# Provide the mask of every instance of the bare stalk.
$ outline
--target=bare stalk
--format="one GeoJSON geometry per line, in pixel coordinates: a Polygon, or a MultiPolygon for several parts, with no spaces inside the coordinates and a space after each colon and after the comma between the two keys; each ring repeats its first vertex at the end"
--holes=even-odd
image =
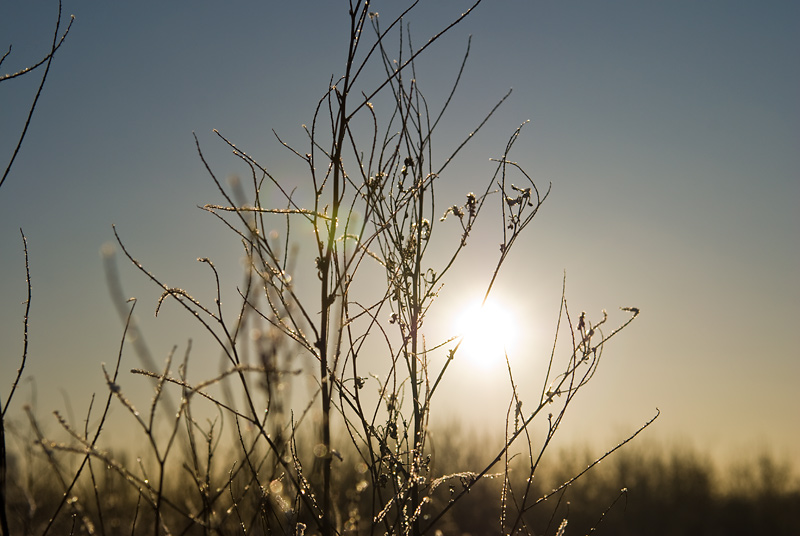
{"type": "Polygon", "coordinates": [[[31,286],[27,239],[23,232],[20,228],[22,239],[25,262],[27,297],[25,304],[25,310],[23,318],[23,347],[20,365],[5,403],[0,398],[0,526],[3,536],[10,535],[8,520],[7,503],[7,480],[8,472],[6,447],[5,418],[7,411],[25,367],[27,359],[29,318],[32,292],[31,286]]]}

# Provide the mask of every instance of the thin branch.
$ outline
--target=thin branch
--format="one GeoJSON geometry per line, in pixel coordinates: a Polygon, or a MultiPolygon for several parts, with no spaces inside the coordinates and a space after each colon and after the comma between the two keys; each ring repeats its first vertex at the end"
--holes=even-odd
{"type": "Polygon", "coordinates": [[[55,53],[60,47],[67,35],[74,21],[74,16],[72,16],[66,30],[60,40],[58,38],[62,9],[61,0],[59,0],[58,16],[53,37],[53,41],[51,51],[42,61],[30,68],[11,75],[7,75],[0,79],[2,81],[30,72],[42,63],[46,61],[46,67],[34,99],[29,111],[21,134],[7,166],[0,180],[0,188],[3,185],[20,150],[23,141],[26,135],[35,109],[47,78],[53,58],[55,53]]]}

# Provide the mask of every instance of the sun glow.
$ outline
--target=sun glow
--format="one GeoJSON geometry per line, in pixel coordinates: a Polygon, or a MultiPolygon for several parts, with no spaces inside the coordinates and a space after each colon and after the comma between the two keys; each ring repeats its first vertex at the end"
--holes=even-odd
{"type": "Polygon", "coordinates": [[[456,331],[463,339],[456,355],[467,359],[474,365],[479,367],[492,368],[502,365],[505,361],[505,353],[512,354],[517,337],[517,328],[515,316],[508,308],[490,298],[482,307],[480,301],[464,310],[456,319],[456,331]]]}

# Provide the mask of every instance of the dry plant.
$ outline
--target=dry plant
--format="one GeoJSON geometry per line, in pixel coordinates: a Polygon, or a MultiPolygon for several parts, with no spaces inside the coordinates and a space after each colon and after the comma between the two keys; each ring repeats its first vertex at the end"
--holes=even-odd
{"type": "MultiPolygon", "coordinates": [[[[7,506],[7,495],[9,471],[6,444],[6,414],[23,373],[27,359],[28,343],[28,317],[30,310],[31,290],[27,246],[27,240],[21,229],[25,259],[27,290],[27,296],[23,324],[23,347],[20,365],[12,383],[8,395],[4,402],[0,396],[0,530],[4,536],[10,533],[7,506]]],[[[0,76],[0,82],[6,82],[28,75],[44,65],[44,72],[33,100],[28,110],[27,116],[16,144],[0,179],[0,188],[4,184],[20,151],[38,102],[43,90],[55,54],[61,46],[69,33],[74,18],[72,16],[66,28],[62,31],[61,17],[62,13],[60,0],[52,43],[48,53],[41,59],[18,71],[0,76]]],[[[11,54],[13,45],[9,44],[7,50],[0,58],[0,67],[11,54]]]]}
{"type": "MultiPolygon", "coordinates": [[[[585,312],[573,319],[563,292],[545,383],[536,394],[518,389],[508,357],[509,402],[504,443],[481,467],[439,473],[436,457],[446,461],[449,452],[434,452],[429,443],[430,416],[448,368],[459,358],[460,338],[431,339],[425,330],[425,319],[436,314],[437,299],[479,221],[493,217],[502,234],[493,270],[486,274],[484,300],[489,296],[506,260],[551,191],[540,187],[510,155],[524,125],[511,132],[480,192],[462,192],[461,202],[445,207],[437,203],[436,188],[455,189],[447,183],[451,163],[505,99],[505,95],[444,159],[432,147],[469,55],[469,43],[448,99],[434,112],[416,83],[415,66],[421,54],[476,9],[480,1],[416,49],[404,23],[419,2],[414,2],[384,28],[368,2],[350,3],[349,45],[344,69],[317,104],[303,149],[278,140],[306,171],[307,182],[295,188],[216,130],[216,135],[249,170],[247,194],[242,183],[223,185],[197,143],[198,154],[225,202],[202,207],[229,228],[242,245],[248,265],[232,319],[217,269],[211,259],[200,258],[214,276],[215,299],[207,304],[153,274],[114,235],[127,258],[163,291],[155,312],[171,300],[186,309],[216,342],[224,360],[219,373],[199,381],[188,380],[190,344],[177,368],[170,353],[162,370],[133,369],[155,383],[155,394],[146,411],[140,411],[121,389],[120,374],[125,335],[113,370],[104,370],[109,390],[99,417],[89,408],[82,431],[57,415],[70,440],[57,443],[46,438],[31,415],[38,446],[59,484],[62,499],[40,534],[55,531],[63,511],[72,515],[73,531],[104,534],[114,531],[104,486],[129,485],[137,503],[120,528],[133,533],[172,534],[432,534],[444,524],[456,505],[488,478],[500,482],[497,533],[534,533],[527,520],[535,507],[586,473],[582,471],[545,495],[532,485],[534,475],[572,400],[595,374],[606,343],[640,314],[638,308],[622,308],[629,315],[621,325],[607,330],[608,316],[593,321],[585,312]],[[124,408],[148,444],[132,464],[99,447],[98,441],[113,399],[124,408]],[[510,479],[513,456],[523,453],[527,479],[510,479]],[[157,418],[165,404],[173,404],[165,419],[157,418]],[[233,431],[226,443],[221,434],[224,424],[233,431]],[[309,377],[313,387],[305,390],[298,379],[309,377]],[[313,261],[301,256],[304,247],[313,250],[313,261]],[[368,82],[378,69],[383,78],[377,83],[368,82]],[[567,345],[557,344],[564,331],[570,336],[567,345]]],[[[126,312],[126,331],[132,328],[133,303],[126,312]]],[[[568,520],[554,524],[554,533],[563,534],[568,520]]],[[[631,439],[651,421],[600,459],[631,439]]]]}

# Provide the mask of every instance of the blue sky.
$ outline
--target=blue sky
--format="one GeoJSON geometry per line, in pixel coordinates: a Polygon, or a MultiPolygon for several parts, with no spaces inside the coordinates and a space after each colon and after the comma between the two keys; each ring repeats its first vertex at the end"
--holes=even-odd
{"type": "MultiPolygon", "coordinates": [[[[417,79],[434,108],[444,100],[470,34],[473,49],[438,146],[444,155],[513,86],[513,93],[452,170],[454,197],[476,187],[516,126],[530,118],[513,156],[541,183],[553,182],[553,193],[511,259],[497,293],[523,321],[518,374],[534,384],[554,326],[564,271],[570,308],[597,316],[604,307],[618,321],[622,305],[642,308],[640,319],[608,346],[601,369],[565,424],[564,437],[605,447],[649,418],[658,406],[663,412],[650,437],[690,443],[725,455],[759,447],[788,455],[800,439],[798,425],[800,357],[794,337],[800,293],[800,99],[798,4],[791,3],[722,2],[533,2],[488,0],[422,58],[417,79]]],[[[194,131],[220,177],[242,169],[211,132],[215,127],[291,183],[302,182],[302,170],[273,137],[273,128],[289,143],[303,144],[301,125],[308,122],[332,75],[341,75],[347,35],[346,2],[211,2],[173,3],[145,2],[64,2],[64,13],[77,19],[55,61],[22,151],[0,193],[0,339],[3,343],[0,378],[10,379],[18,365],[25,286],[20,226],[28,236],[34,293],[27,375],[35,379],[38,412],[45,415],[67,402],[81,415],[91,393],[104,390],[99,364],[115,360],[122,328],[107,293],[99,250],[112,239],[114,223],[129,248],[163,279],[209,298],[211,282],[195,258],[208,255],[224,269],[231,289],[238,281],[240,246],[220,224],[196,206],[222,201],[195,152],[194,131]]],[[[46,53],[57,11],[56,3],[12,1],[0,4],[0,49],[14,48],[0,70],[4,74],[25,67],[46,53]]],[[[126,293],[141,298],[136,310],[157,359],[196,332],[175,307],[152,319],[157,293],[131,265],[119,264],[126,293]]],[[[467,365],[456,370],[442,403],[448,412],[499,418],[507,403],[503,374],[478,374],[467,365]]],[[[0,163],[8,159],[39,81],[37,74],[0,84],[0,163]]],[[[458,1],[423,2],[408,20],[418,45],[470,4],[458,1]]],[[[468,269],[453,276],[454,295],[468,294],[497,238],[490,227],[471,248],[468,269]]],[[[388,22],[397,3],[376,3],[373,8],[388,22]]],[[[31,401],[31,383],[26,383],[15,405],[31,401]]],[[[195,344],[196,359],[203,364],[205,346],[195,344]]],[[[2,381],[0,395],[7,396],[9,379],[2,381]]]]}

